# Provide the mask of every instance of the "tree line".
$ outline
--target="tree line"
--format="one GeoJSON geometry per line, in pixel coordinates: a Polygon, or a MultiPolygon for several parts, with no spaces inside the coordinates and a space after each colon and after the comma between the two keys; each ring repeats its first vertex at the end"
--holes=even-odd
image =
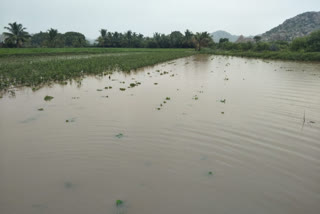
{"type": "Polygon", "coordinates": [[[206,32],[202,32],[194,33],[187,29],[183,34],[179,31],[174,31],[169,34],[154,33],[153,37],[145,37],[144,35],[129,31],[123,33],[117,32],[111,32],[104,29],[99,30],[100,36],[96,39],[94,44],[89,44],[84,35],[78,32],[67,32],[63,34],[52,28],[45,32],[41,32],[31,35],[27,32],[25,27],[21,24],[15,23],[9,23],[5,29],[9,32],[4,32],[3,35],[5,37],[4,41],[0,46],[3,47],[13,47],[17,48],[24,47],[49,47],[53,48],[68,47],[86,47],[90,46],[99,47],[128,48],[194,48],[199,51],[203,47],[208,47],[215,50],[240,51],[254,51],[258,52],[265,51],[295,51],[316,52],[320,52],[320,30],[314,32],[307,36],[295,39],[291,42],[282,41],[264,42],[260,36],[255,36],[252,41],[235,43],[229,42],[229,40],[225,38],[220,39],[219,43],[214,43],[212,37],[206,32]]]}
{"type": "Polygon", "coordinates": [[[291,42],[284,41],[278,40],[280,41],[271,41],[267,42],[262,40],[262,37],[258,36],[255,36],[252,41],[235,43],[229,42],[229,40],[225,38],[220,39],[219,43],[214,45],[213,49],[217,50],[236,51],[252,51],[256,52],[269,51],[290,51],[297,52],[295,51],[308,52],[320,52],[320,30],[317,30],[308,35],[304,37],[300,37],[295,39],[291,42]]]}
{"type": "Polygon", "coordinates": [[[116,32],[110,32],[105,29],[100,29],[100,36],[96,39],[94,44],[90,45],[83,34],[76,32],[67,32],[63,34],[59,33],[56,29],[50,29],[45,32],[41,32],[31,35],[26,30],[21,24],[15,23],[9,23],[9,26],[4,28],[9,32],[4,32],[3,34],[5,38],[2,47],[13,47],[17,48],[26,47],[49,47],[53,48],[68,47],[82,47],[93,46],[98,47],[131,48],[194,48],[199,50],[203,47],[208,47],[213,45],[214,43],[208,32],[195,33],[195,34],[188,30],[185,31],[184,34],[179,31],[174,31],[167,35],[165,34],[156,33],[151,37],[146,37],[143,35],[130,31],[130,30],[124,33],[116,32]]]}

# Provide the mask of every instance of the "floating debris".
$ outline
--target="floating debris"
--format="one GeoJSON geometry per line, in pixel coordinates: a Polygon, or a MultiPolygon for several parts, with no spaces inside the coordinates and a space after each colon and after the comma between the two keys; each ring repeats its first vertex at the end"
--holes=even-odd
{"type": "Polygon", "coordinates": [[[102,92],[100,91],[104,91],[101,89],[97,89],[97,91],[102,92]]]}
{"type": "Polygon", "coordinates": [[[115,136],[120,139],[121,138],[124,136],[122,133],[120,133],[115,136]]]}
{"type": "Polygon", "coordinates": [[[116,206],[120,206],[123,205],[124,202],[122,200],[118,199],[117,201],[116,199],[116,206]]]}
{"type": "Polygon", "coordinates": [[[154,83],[154,85],[158,85],[158,83],[154,83]]]}
{"type": "Polygon", "coordinates": [[[44,100],[46,101],[50,101],[55,97],[49,96],[48,95],[44,97],[44,100]]]}
{"type": "Polygon", "coordinates": [[[44,109],[43,108],[39,108],[38,111],[44,111],[44,109]]]}
{"type": "Polygon", "coordinates": [[[134,83],[130,83],[130,87],[132,88],[136,86],[136,84],[134,83]]]}
{"type": "Polygon", "coordinates": [[[120,88],[121,91],[125,91],[127,89],[123,88],[120,88]]]}
{"type": "Polygon", "coordinates": [[[224,100],[220,100],[221,103],[226,103],[226,99],[222,99],[224,100]]]}
{"type": "Polygon", "coordinates": [[[170,97],[166,97],[166,100],[170,100],[171,98],[170,97]]]}
{"type": "Polygon", "coordinates": [[[221,112],[221,114],[224,114],[224,112],[221,112]]]}
{"type": "Polygon", "coordinates": [[[33,87],[32,90],[34,92],[40,89],[40,87],[33,87]]]}
{"type": "Polygon", "coordinates": [[[214,172],[210,171],[209,170],[208,175],[213,175],[213,173],[214,172]]]}
{"type": "Polygon", "coordinates": [[[73,183],[68,181],[64,183],[64,187],[67,189],[69,189],[73,187],[75,185],[71,184],[73,183]]]}

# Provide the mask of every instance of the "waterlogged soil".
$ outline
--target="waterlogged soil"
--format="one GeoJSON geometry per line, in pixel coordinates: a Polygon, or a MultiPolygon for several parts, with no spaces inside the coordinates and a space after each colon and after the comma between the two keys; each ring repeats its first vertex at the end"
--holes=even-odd
{"type": "Polygon", "coordinates": [[[129,73],[116,72],[110,76],[85,78],[81,82],[72,82],[65,85],[55,85],[34,91],[29,88],[21,88],[0,97],[0,213],[7,214],[15,213],[34,214],[40,213],[55,214],[124,213],[136,214],[191,213],[283,214],[320,213],[320,64],[274,61],[199,55],[168,62],[129,73]],[[51,101],[45,101],[44,96],[52,96],[51,101]]]}

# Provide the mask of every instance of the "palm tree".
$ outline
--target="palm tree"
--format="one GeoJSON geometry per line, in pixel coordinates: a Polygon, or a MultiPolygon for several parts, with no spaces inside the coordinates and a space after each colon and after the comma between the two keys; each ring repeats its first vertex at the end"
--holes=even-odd
{"type": "Polygon", "coordinates": [[[58,30],[52,28],[48,30],[48,43],[49,47],[54,47],[56,46],[56,42],[58,34],[58,30]]]}
{"type": "Polygon", "coordinates": [[[101,29],[100,32],[101,35],[100,35],[96,41],[97,41],[99,46],[104,47],[107,45],[107,30],[105,29],[101,29]]]}
{"type": "Polygon", "coordinates": [[[8,23],[9,27],[3,27],[9,31],[10,32],[5,32],[2,34],[6,37],[5,42],[7,43],[11,43],[15,45],[18,48],[22,46],[23,42],[27,41],[27,39],[31,37],[25,30],[27,29],[21,25],[23,24],[18,24],[15,22],[13,23],[8,23]]]}
{"type": "Polygon", "coordinates": [[[209,34],[210,33],[204,32],[200,33],[196,33],[193,38],[193,42],[194,40],[196,50],[200,51],[201,49],[201,47],[203,47],[209,44],[212,40],[212,39],[209,34]]]}

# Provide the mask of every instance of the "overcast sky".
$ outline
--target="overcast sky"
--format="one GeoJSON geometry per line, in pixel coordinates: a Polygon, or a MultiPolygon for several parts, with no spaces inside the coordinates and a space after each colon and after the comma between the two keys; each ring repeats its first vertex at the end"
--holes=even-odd
{"type": "Polygon", "coordinates": [[[194,32],[206,31],[211,32],[218,30],[225,30],[233,34],[240,35],[254,35],[262,33],[280,24],[287,19],[307,11],[320,11],[320,0],[226,0],[112,0],[4,0],[0,0],[0,32],[6,31],[2,28],[8,24],[16,21],[24,25],[29,33],[35,33],[53,28],[63,33],[67,31],[76,31],[85,34],[87,38],[95,39],[99,34],[99,29],[104,28],[110,31],[115,31],[122,32],[130,30],[150,36],[155,32],[166,33],[176,30],[182,31],[189,29],[194,32]]]}

